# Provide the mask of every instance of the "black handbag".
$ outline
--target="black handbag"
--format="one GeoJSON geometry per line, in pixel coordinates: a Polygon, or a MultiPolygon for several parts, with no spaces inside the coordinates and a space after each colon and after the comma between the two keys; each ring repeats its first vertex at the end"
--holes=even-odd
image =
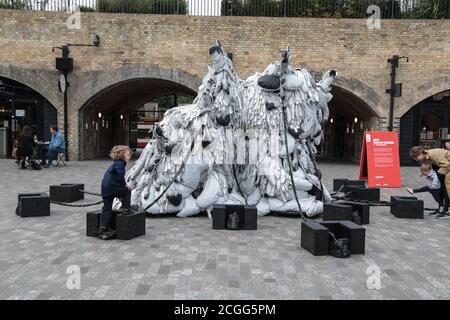
{"type": "Polygon", "coordinates": [[[344,238],[336,239],[335,235],[331,232],[329,232],[329,254],[332,256],[339,258],[347,258],[351,255],[350,246],[350,242],[348,238],[344,238]]]}
{"type": "Polygon", "coordinates": [[[352,221],[357,224],[360,225],[362,224],[361,217],[359,216],[357,211],[353,211],[352,216],[352,221]]]}
{"type": "Polygon", "coordinates": [[[33,170],[41,170],[42,168],[40,164],[34,161],[30,161],[30,164],[33,170]]]}
{"type": "Polygon", "coordinates": [[[239,230],[240,228],[240,218],[238,213],[236,212],[234,212],[229,215],[227,223],[227,228],[230,230],[239,230]]]}

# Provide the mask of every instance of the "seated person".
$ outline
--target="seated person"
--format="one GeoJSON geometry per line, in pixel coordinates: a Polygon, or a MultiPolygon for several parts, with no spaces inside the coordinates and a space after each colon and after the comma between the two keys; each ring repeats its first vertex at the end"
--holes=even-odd
{"type": "Polygon", "coordinates": [[[16,157],[19,161],[20,159],[21,169],[25,169],[27,168],[25,163],[26,159],[31,157],[33,154],[33,148],[35,147],[35,143],[33,138],[31,126],[24,126],[21,133],[18,138],[18,141],[16,153],[16,157]]]}
{"type": "Polygon", "coordinates": [[[52,167],[52,163],[56,158],[58,153],[64,153],[65,151],[65,142],[63,134],[59,133],[56,125],[54,125],[50,127],[50,131],[52,135],[50,143],[48,147],[47,148],[43,148],[42,153],[42,162],[43,166],[47,168],[52,167]],[[48,157],[48,164],[47,166],[46,160],[48,157]]]}

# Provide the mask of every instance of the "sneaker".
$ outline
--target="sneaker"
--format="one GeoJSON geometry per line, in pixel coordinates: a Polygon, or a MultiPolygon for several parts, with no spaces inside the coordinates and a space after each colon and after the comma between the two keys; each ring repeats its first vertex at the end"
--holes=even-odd
{"type": "Polygon", "coordinates": [[[130,208],[121,208],[120,210],[120,214],[123,215],[131,215],[137,212],[135,212],[135,211],[130,208]]]}
{"type": "Polygon", "coordinates": [[[430,216],[434,216],[439,214],[441,212],[439,211],[441,210],[437,209],[434,211],[429,213],[430,216]]]}
{"type": "Polygon", "coordinates": [[[437,219],[445,219],[450,218],[450,216],[448,212],[443,211],[441,212],[437,215],[436,216],[437,219]]]}
{"type": "Polygon", "coordinates": [[[134,214],[138,212],[139,212],[139,206],[137,205],[131,205],[130,208],[122,208],[118,209],[120,210],[122,215],[127,215],[134,214]]]}
{"type": "Polygon", "coordinates": [[[115,237],[116,231],[109,227],[100,227],[97,232],[97,236],[99,239],[106,240],[112,239],[115,237]]]}
{"type": "Polygon", "coordinates": [[[414,192],[412,188],[408,187],[406,189],[408,193],[413,194],[414,194],[414,192]]]}

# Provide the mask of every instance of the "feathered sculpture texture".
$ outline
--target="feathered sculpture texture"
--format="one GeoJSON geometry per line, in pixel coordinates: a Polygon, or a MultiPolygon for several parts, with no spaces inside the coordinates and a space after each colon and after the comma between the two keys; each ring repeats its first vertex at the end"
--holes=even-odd
{"type": "Polygon", "coordinates": [[[299,213],[294,194],[296,192],[302,211],[310,217],[322,212],[323,203],[331,200],[330,194],[320,181],[320,173],[315,164],[316,148],[322,140],[322,126],[329,117],[328,102],[332,99],[331,84],[337,74],[334,70],[327,71],[318,84],[306,70],[293,68],[288,64],[291,57],[289,48],[281,51],[281,60],[269,65],[263,73],[257,73],[244,81],[239,79],[233,71],[233,65],[219,41],[208,50],[212,59],[193,104],[172,108],[166,112],[162,121],[155,126],[152,139],[126,176],[127,182],[135,186],[132,192],[132,203],[151,214],[174,213],[181,217],[191,216],[203,211],[210,212],[214,204],[243,204],[256,205],[260,216],[273,211],[299,213]],[[290,180],[287,156],[291,158],[294,186],[290,180]],[[284,134],[287,129],[287,142],[284,134]],[[161,198],[149,207],[162,194],[161,198]]]}

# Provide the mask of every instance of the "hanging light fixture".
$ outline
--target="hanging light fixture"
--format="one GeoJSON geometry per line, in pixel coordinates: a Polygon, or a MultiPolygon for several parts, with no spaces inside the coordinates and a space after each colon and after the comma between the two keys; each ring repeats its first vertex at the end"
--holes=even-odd
{"type": "Polygon", "coordinates": [[[334,123],[334,119],[332,118],[330,118],[330,123],[333,124],[334,123]]]}
{"type": "Polygon", "coordinates": [[[102,117],[102,113],[100,111],[98,114],[98,118],[101,118],[102,117]]]}
{"type": "Polygon", "coordinates": [[[354,123],[358,123],[358,118],[356,116],[354,119],[354,123]]]}

